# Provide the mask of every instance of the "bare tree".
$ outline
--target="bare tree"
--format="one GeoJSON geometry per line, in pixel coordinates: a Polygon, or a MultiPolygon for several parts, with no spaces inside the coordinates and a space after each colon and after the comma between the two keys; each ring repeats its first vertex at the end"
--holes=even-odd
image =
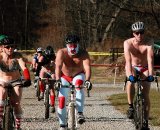
{"type": "MultiPolygon", "coordinates": [[[[122,7],[120,8],[116,8],[112,18],[111,19],[106,28],[102,39],[102,45],[103,45],[107,36],[109,31],[113,25],[116,20],[116,19],[119,15],[121,11],[121,8],[122,8],[126,5],[125,4],[129,2],[129,0],[124,0],[120,7],[122,7]]],[[[111,1],[112,3],[112,0],[111,1]]]]}

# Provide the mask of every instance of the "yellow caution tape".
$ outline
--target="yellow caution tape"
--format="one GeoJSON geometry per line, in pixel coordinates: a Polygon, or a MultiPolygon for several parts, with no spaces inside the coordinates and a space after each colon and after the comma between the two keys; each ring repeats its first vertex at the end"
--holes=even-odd
{"type": "MultiPolygon", "coordinates": [[[[111,56],[113,53],[103,52],[88,52],[90,56],[91,55],[98,55],[101,56],[99,55],[106,56],[111,56]]],[[[124,53],[118,53],[119,54],[117,55],[122,55],[124,53]]],[[[116,56],[117,53],[114,53],[116,56]]]]}
{"type": "MultiPolygon", "coordinates": [[[[89,52],[88,51],[89,55],[95,56],[93,55],[97,56],[95,55],[100,56],[111,56],[113,53],[103,52],[89,52]]],[[[18,50],[18,52],[36,52],[36,50],[18,50]]],[[[119,54],[117,55],[122,55],[124,53],[118,53],[119,54]]],[[[117,53],[114,53],[116,56],[117,53]]]]}
{"type": "Polygon", "coordinates": [[[36,52],[36,50],[18,50],[18,52],[36,52]]]}

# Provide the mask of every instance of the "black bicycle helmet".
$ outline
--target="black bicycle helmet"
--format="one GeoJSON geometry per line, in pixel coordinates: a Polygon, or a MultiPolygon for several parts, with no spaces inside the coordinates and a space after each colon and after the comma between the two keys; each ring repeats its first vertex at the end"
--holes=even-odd
{"type": "Polygon", "coordinates": [[[51,55],[54,54],[54,51],[52,47],[51,46],[47,46],[45,50],[45,54],[47,55],[51,55]]]}
{"type": "Polygon", "coordinates": [[[69,34],[66,38],[65,40],[66,44],[71,43],[78,43],[80,40],[79,36],[74,34],[69,34]]]}
{"type": "Polygon", "coordinates": [[[55,60],[55,54],[53,48],[51,46],[47,46],[45,50],[45,54],[51,61],[52,59],[55,60]]]}
{"type": "Polygon", "coordinates": [[[7,45],[14,44],[14,40],[6,35],[0,35],[0,45],[7,45]]]}

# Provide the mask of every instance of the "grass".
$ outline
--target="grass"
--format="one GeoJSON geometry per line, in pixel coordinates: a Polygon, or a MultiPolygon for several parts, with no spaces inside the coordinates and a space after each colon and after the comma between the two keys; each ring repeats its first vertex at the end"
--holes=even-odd
{"type": "MultiPolygon", "coordinates": [[[[92,83],[112,83],[114,82],[115,74],[115,68],[113,67],[92,67],[92,75],[91,79],[92,83]]],[[[125,73],[122,72],[124,71],[117,71],[116,76],[116,82],[120,82],[124,81],[125,73]]]]}
{"type": "MultiPolygon", "coordinates": [[[[160,92],[155,91],[157,90],[151,89],[150,94],[151,105],[150,116],[150,124],[151,124],[155,126],[160,126],[160,100],[159,102],[160,96],[160,92]]],[[[126,93],[121,93],[123,94],[115,94],[109,97],[108,100],[110,100],[113,106],[115,106],[115,108],[125,114],[126,114],[126,112],[128,108],[127,96],[126,93]]]]}

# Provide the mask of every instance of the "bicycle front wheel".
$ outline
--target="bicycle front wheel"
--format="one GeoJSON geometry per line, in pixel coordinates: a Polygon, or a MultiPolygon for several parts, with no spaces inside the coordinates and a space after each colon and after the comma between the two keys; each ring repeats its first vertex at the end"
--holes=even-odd
{"type": "Polygon", "coordinates": [[[5,108],[3,120],[3,130],[13,130],[14,128],[15,123],[14,120],[13,110],[10,106],[6,106],[5,108]]]}
{"type": "Polygon", "coordinates": [[[90,92],[87,88],[87,96],[90,97],[90,92]]]}
{"type": "Polygon", "coordinates": [[[71,102],[68,107],[68,128],[71,130],[75,130],[76,123],[75,120],[75,106],[73,102],[71,102]]]}
{"type": "Polygon", "coordinates": [[[48,119],[49,117],[49,105],[50,107],[49,100],[49,87],[45,87],[47,88],[45,91],[44,101],[45,107],[45,119],[48,119]]]}
{"type": "Polygon", "coordinates": [[[141,130],[143,128],[144,114],[144,109],[143,100],[145,100],[141,97],[140,97],[136,99],[135,104],[135,110],[134,119],[135,125],[137,130],[141,130]]]}

